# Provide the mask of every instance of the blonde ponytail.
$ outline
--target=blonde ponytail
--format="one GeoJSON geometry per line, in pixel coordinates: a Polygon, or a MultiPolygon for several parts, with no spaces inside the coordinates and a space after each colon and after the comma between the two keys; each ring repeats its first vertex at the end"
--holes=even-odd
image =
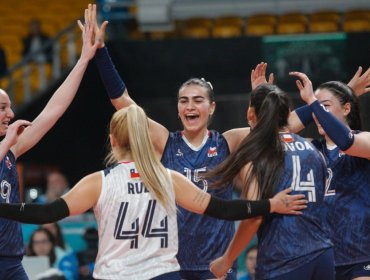
{"type": "Polygon", "coordinates": [[[130,150],[137,169],[143,182],[146,187],[168,211],[172,212],[176,210],[174,194],[172,185],[172,181],[169,173],[162,164],[157,156],[149,135],[149,124],[147,116],[142,108],[133,104],[116,112],[113,116],[111,121],[110,132],[119,142],[119,147],[126,150],[130,150]]]}

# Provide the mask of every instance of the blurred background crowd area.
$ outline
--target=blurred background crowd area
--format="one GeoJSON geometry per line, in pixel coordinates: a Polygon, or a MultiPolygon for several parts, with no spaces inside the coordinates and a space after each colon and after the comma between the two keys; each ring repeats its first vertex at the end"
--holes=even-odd
{"type": "MultiPolygon", "coordinates": [[[[138,0],[67,0],[61,1],[39,0],[1,0],[0,6],[0,87],[8,91],[17,119],[32,120],[40,111],[77,61],[81,48],[81,34],[75,20],[83,18],[83,12],[89,2],[98,4],[99,21],[109,20],[106,39],[107,46],[118,71],[124,80],[132,98],[146,110],[150,117],[172,130],[181,129],[177,116],[176,96],[179,86],[190,77],[203,77],[213,84],[217,105],[216,113],[211,128],[221,131],[246,125],[245,114],[248,104],[248,93],[251,89],[250,72],[260,61],[268,62],[268,73],[275,72],[275,83],[290,93],[295,107],[302,104],[293,78],[286,75],[291,70],[306,72],[316,86],[328,80],[349,81],[359,66],[367,69],[370,65],[370,2],[366,0],[138,0]]],[[[99,77],[95,64],[91,62],[89,66],[74,102],[62,118],[38,145],[18,160],[18,168],[24,200],[42,203],[61,195],[85,175],[104,167],[102,163],[106,154],[107,136],[107,126],[113,110],[99,77]],[[62,174],[68,183],[53,188],[56,192],[50,192],[49,174],[62,174]]],[[[87,228],[97,228],[91,212],[83,216],[61,222],[62,232],[75,252],[83,251],[88,247],[83,237],[87,228]]],[[[365,95],[360,98],[364,130],[370,130],[370,97],[365,95]]],[[[24,235],[26,244],[36,227],[24,225],[24,235]]],[[[310,126],[303,132],[303,136],[317,136],[315,126],[310,126]]],[[[243,272],[244,255],[239,260],[243,272]]]]}

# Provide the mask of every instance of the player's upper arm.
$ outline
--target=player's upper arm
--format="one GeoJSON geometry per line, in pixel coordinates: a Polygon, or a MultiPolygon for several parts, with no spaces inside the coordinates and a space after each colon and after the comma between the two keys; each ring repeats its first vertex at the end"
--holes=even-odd
{"type": "Polygon", "coordinates": [[[101,172],[96,172],[86,176],[82,179],[67,193],[63,197],[67,204],[71,215],[76,215],[81,214],[85,212],[94,206],[97,202],[100,196],[102,185],[102,179],[101,172]]]}
{"type": "Polygon", "coordinates": [[[288,125],[289,131],[291,131],[293,133],[297,133],[303,130],[305,127],[298,116],[295,111],[292,111],[289,115],[288,121],[288,125]]]}
{"type": "Polygon", "coordinates": [[[189,211],[200,214],[204,213],[209,203],[210,199],[210,194],[201,190],[192,183],[191,181],[181,174],[175,171],[171,171],[171,173],[177,204],[189,211]]]}
{"type": "Polygon", "coordinates": [[[223,135],[225,138],[228,144],[230,152],[231,153],[236,150],[236,149],[240,144],[243,139],[249,134],[250,130],[250,128],[249,127],[245,127],[243,128],[238,128],[229,130],[223,133],[223,135]]]}
{"type": "Polygon", "coordinates": [[[136,104],[134,100],[129,96],[127,89],[125,89],[124,93],[119,97],[115,99],[111,99],[111,102],[113,106],[114,106],[117,111],[121,109],[129,106],[132,104],[136,104]]]}
{"type": "MultiPolygon", "coordinates": [[[[241,169],[236,179],[236,183],[241,189],[246,187],[246,177],[249,174],[252,163],[248,163],[241,169]]],[[[258,195],[259,195],[258,185],[256,180],[252,180],[252,182],[247,186],[248,188],[248,192],[247,190],[245,199],[250,200],[257,200],[259,199],[258,195]]]]}

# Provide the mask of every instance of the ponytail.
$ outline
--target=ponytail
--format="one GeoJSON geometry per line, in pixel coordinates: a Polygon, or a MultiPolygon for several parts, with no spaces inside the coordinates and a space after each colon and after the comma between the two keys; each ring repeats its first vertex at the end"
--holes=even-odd
{"type": "Polygon", "coordinates": [[[287,121],[289,114],[289,102],[287,96],[276,86],[267,84],[263,84],[256,88],[251,94],[250,106],[254,108],[257,120],[256,125],[247,137],[241,143],[237,149],[220,165],[215,169],[209,172],[208,176],[217,178],[213,186],[220,186],[230,182],[236,177],[244,166],[249,165],[247,174],[242,187],[242,196],[245,197],[248,193],[250,184],[255,180],[258,185],[258,197],[263,199],[271,197],[278,182],[284,163],[284,150],[280,139],[279,130],[287,125],[287,121]]]}
{"type": "Polygon", "coordinates": [[[121,149],[130,151],[141,179],[146,187],[169,212],[175,211],[175,199],[170,174],[161,163],[155,152],[155,150],[150,138],[149,131],[149,124],[147,116],[142,108],[133,104],[116,112],[111,119],[110,132],[119,142],[119,146],[121,149]]]}

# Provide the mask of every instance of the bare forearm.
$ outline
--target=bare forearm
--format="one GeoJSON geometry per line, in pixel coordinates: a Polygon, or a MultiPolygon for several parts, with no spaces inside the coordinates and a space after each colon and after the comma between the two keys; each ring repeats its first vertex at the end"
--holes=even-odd
{"type": "Polygon", "coordinates": [[[262,221],[262,218],[255,218],[243,221],[239,225],[237,230],[224,255],[228,263],[231,267],[232,264],[239,256],[251,241],[256,233],[262,221]]]}
{"type": "Polygon", "coordinates": [[[57,90],[51,98],[42,113],[53,114],[59,117],[62,115],[71,103],[77,92],[89,62],[88,60],[80,58],[70,73],[65,80],[57,90]]]}

